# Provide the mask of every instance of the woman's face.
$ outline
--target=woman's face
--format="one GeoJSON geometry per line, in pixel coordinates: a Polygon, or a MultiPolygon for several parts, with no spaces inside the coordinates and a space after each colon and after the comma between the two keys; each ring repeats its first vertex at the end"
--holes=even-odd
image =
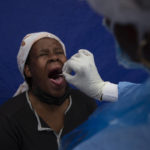
{"type": "Polygon", "coordinates": [[[38,88],[45,92],[46,93],[55,97],[60,97],[63,95],[64,95],[66,88],[66,82],[64,78],[64,77],[61,76],[62,72],[62,68],[67,59],[64,53],[64,51],[61,45],[57,40],[50,38],[45,38],[38,40],[32,47],[31,51],[29,55],[29,60],[30,62],[28,66],[29,66],[29,73],[25,75],[28,75],[26,76],[32,78],[32,89],[34,89],[38,88]]]}

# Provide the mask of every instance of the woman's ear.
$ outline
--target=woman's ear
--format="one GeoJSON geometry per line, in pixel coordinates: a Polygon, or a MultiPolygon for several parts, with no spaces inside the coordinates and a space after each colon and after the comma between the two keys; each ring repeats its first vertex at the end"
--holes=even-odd
{"type": "Polygon", "coordinates": [[[25,76],[29,78],[32,77],[31,72],[29,67],[30,66],[26,64],[24,68],[24,72],[25,76]]]}

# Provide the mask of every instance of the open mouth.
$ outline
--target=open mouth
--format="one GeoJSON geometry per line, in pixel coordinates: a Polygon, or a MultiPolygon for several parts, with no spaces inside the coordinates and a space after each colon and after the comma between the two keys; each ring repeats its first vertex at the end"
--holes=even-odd
{"type": "Polygon", "coordinates": [[[48,78],[52,79],[56,79],[60,77],[63,77],[62,70],[60,69],[55,69],[51,71],[48,73],[48,78]]]}
{"type": "Polygon", "coordinates": [[[63,85],[64,81],[64,77],[62,73],[62,69],[61,68],[57,68],[52,70],[48,73],[48,77],[50,80],[54,85],[59,86],[63,85]]]}

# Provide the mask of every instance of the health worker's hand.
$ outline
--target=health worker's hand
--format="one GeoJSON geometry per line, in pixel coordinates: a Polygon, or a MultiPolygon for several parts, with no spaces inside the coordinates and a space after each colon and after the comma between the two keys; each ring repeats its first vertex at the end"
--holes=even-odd
{"type": "Polygon", "coordinates": [[[67,82],[68,82],[76,87],[84,93],[89,96],[96,99],[101,100],[101,99],[103,88],[106,83],[101,78],[96,67],[94,60],[93,54],[87,50],[81,49],[67,61],[64,65],[63,69],[63,73],[67,82]],[[69,74],[73,71],[75,72],[75,75],[73,75],[69,74]]]}

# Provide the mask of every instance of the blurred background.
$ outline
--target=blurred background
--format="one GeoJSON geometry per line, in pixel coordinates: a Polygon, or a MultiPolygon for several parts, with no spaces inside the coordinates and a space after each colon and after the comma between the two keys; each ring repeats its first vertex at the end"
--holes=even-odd
{"type": "Polygon", "coordinates": [[[20,45],[22,38],[28,33],[43,31],[47,31],[57,35],[64,42],[66,46],[67,54],[68,59],[81,48],[90,50],[94,55],[96,64],[103,80],[112,81],[110,82],[117,83],[120,81],[128,81],[137,83],[142,82],[147,79],[147,73],[141,70],[127,70],[121,66],[118,65],[115,56],[115,44],[112,35],[105,28],[102,24],[102,17],[97,15],[88,5],[85,0],[1,0],[0,3],[0,105],[14,94],[18,87],[23,81],[23,79],[18,69],[17,64],[16,58],[20,45]]]}

